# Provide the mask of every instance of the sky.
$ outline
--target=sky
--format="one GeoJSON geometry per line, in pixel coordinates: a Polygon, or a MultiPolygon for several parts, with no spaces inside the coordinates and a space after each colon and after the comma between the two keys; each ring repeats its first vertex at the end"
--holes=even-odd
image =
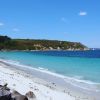
{"type": "Polygon", "coordinates": [[[36,39],[43,39],[58,40],[71,41],[76,42],[80,42],[91,48],[100,48],[100,0],[0,0],[0,35],[6,35],[12,38],[17,38],[36,39]]]}

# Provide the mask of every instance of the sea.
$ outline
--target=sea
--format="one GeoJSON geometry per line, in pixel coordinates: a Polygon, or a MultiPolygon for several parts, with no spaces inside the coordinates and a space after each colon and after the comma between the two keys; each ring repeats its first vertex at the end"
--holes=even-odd
{"type": "Polygon", "coordinates": [[[77,80],[81,82],[84,82],[92,84],[97,84],[100,91],[100,50],[87,50],[85,51],[0,51],[0,59],[7,60],[11,61],[17,64],[27,65],[27,67],[36,68],[36,69],[48,71],[54,73],[65,76],[66,77],[72,78],[77,80]]]}

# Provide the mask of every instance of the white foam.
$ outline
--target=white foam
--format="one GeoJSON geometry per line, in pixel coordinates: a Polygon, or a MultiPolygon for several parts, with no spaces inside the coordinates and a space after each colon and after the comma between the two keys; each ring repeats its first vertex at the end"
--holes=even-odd
{"type": "Polygon", "coordinates": [[[38,67],[38,69],[48,71],[48,69],[40,67],[38,67]]]}

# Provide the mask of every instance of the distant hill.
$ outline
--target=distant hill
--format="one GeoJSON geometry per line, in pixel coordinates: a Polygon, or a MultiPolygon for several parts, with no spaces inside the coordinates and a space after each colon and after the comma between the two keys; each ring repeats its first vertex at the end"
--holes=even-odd
{"type": "Polygon", "coordinates": [[[65,41],[51,40],[42,40],[36,39],[38,40],[32,39],[11,39],[10,37],[6,36],[0,36],[0,50],[83,50],[88,49],[86,46],[78,42],[71,42],[65,41]]]}

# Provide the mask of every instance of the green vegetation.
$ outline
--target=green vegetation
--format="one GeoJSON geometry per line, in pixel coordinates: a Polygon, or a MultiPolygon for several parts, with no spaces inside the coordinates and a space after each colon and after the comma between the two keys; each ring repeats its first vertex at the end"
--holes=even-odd
{"type": "Polygon", "coordinates": [[[12,39],[7,36],[0,36],[0,50],[82,50],[87,49],[87,47],[78,42],[72,42],[64,41],[50,40],[40,40],[26,39],[12,39]]]}

